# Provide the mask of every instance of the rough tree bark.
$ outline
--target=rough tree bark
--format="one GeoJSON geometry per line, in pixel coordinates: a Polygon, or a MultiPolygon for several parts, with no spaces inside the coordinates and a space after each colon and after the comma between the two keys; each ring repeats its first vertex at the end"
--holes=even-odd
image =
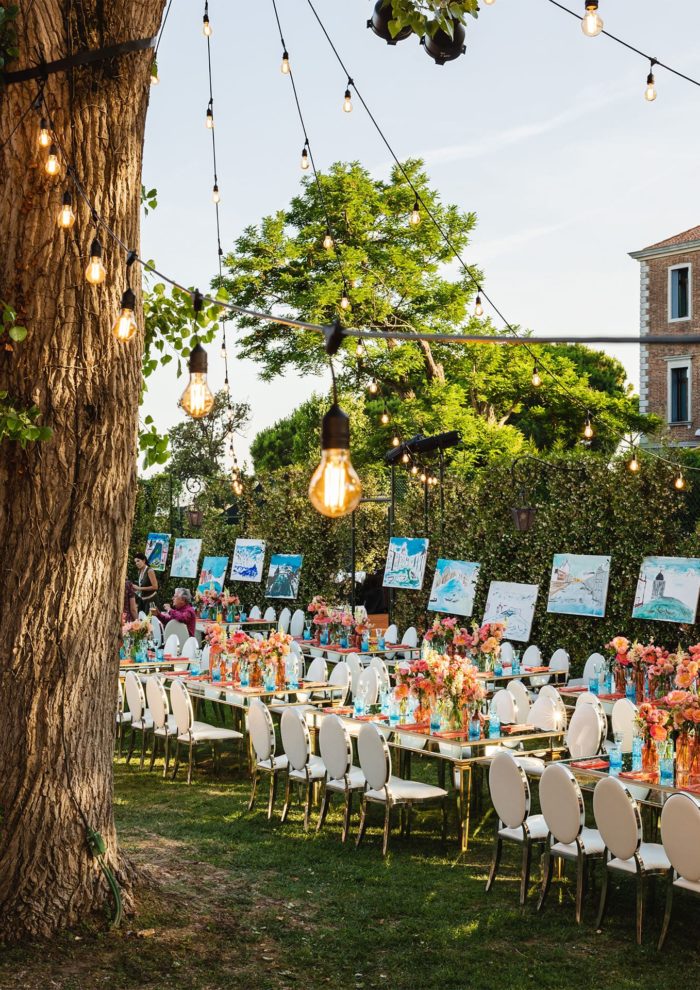
{"type": "MultiPolygon", "coordinates": [[[[125,283],[125,257],[103,234],[108,281],[101,287],[90,286],[83,277],[93,233],[89,210],[73,196],[77,220],[71,231],[60,230],[55,223],[64,190],[71,188],[63,161],[60,177],[52,180],[43,169],[46,152],[37,146],[38,115],[30,111],[0,156],[0,298],[13,305],[30,334],[12,352],[0,350],[0,385],[18,405],[38,404],[54,439],[22,449],[5,441],[0,448],[0,620],[0,941],[47,934],[79,920],[108,900],[107,888],[86,846],[86,830],[70,794],[63,748],[63,725],[75,796],[90,825],[106,838],[108,863],[120,869],[112,811],[112,761],[117,673],[117,637],[135,486],[137,420],[143,335],[120,345],[110,333],[125,283]]],[[[137,52],[99,65],[48,77],[44,93],[64,146],[99,213],[128,246],[138,247],[142,152],[152,52],[137,52]]],[[[60,58],[69,53],[155,35],[165,0],[41,0],[19,17],[20,57],[11,69],[60,58]]],[[[0,94],[0,145],[38,89],[33,82],[10,86],[0,94]]]]}

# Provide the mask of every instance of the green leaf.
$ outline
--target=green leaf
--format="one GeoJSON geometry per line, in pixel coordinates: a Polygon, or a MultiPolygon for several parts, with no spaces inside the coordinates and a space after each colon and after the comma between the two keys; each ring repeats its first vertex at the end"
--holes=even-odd
{"type": "Polygon", "coordinates": [[[26,337],[28,332],[26,327],[18,325],[15,325],[10,328],[8,332],[11,339],[17,342],[23,341],[26,337]]]}

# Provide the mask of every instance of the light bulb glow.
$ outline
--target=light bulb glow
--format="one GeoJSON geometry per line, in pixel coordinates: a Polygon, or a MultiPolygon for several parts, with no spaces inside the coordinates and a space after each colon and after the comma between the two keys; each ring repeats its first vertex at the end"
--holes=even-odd
{"type": "Polygon", "coordinates": [[[389,423],[390,419],[389,413],[385,409],[380,416],[380,421],[382,425],[386,425],[389,423]]]}
{"type": "Polygon", "coordinates": [[[309,170],[309,158],[308,153],[306,147],[304,147],[301,154],[301,170],[309,170]]]}
{"type": "Polygon", "coordinates": [[[627,463],[628,470],[632,473],[639,473],[641,466],[640,462],[638,458],[636,449],[633,449],[631,458],[627,463]]]}
{"type": "Polygon", "coordinates": [[[204,36],[208,38],[212,36],[213,32],[208,15],[209,14],[204,14],[203,18],[203,22],[202,31],[204,36]]]}
{"type": "Polygon", "coordinates": [[[403,464],[407,464],[408,462],[409,464],[410,456],[407,452],[404,452],[401,459],[403,464]]]}
{"type": "Polygon", "coordinates": [[[542,380],[536,365],[534,366],[533,372],[531,381],[533,386],[537,388],[542,385],[542,380]]]}
{"type": "Polygon", "coordinates": [[[102,284],[106,278],[106,270],[99,255],[91,255],[89,263],[85,271],[86,280],[91,284],[96,285],[102,284]]]}
{"type": "Polygon", "coordinates": [[[212,192],[212,202],[215,204],[219,204],[221,201],[221,196],[219,190],[218,184],[214,184],[212,192]]]}
{"type": "Polygon", "coordinates": [[[398,436],[394,435],[392,439],[392,446],[397,447],[400,445],[400,440],[398,436]]]}
{"type": "Polygon", "coordinates": [[[214,129],[214,119],[212,107],[208,107],[206,113],[205,123],[207,129],[214,129]]]}
{"type": "Polygon", "coordinates": [[[323,247],[327,250],[331,250],[334,242],[329,230],[327,230],[323,240],[323,247]]]}
{"type": "Polygon", "coordinates": [[[288,53],[286,50],[283,53],[281,65],[280,70],[283,74],[290,74],[290,65],[288,53]]]}
{"type": "Polygon", "coordinates": [[[45,165],[45,170],[48,175],[53,176],[57,175],[60,171],[60,165],[56,149],[54,145],[51,145],[49,153],[45,165]]]}
{"type": "Polygon", "coordinates": [[[425,483],[427,479],[427,474],[426,476],[425,472],[421,472],[420,477],[420,481],[423,483],[425,483]]]}
{"type": "Polygon", "coordinates": [[[481,317],[484,311],[482,302],[480,294],[477,294],[475,305],[475,317],[481,317]]]}
{"type": "Polygon", "coordinates": [[[378,390],[378,385],[376,381],[371,381],[369,385],[368,386],[368,390],[372,395],[377,394],[378,390]]]}
{"type": "Polygon", "coordinates": [[[126,308],[122,308],[118,317],[113,327],[113,333],[117,340],[121,342],[127,342],[134,336],[138,328],[133,310],[126,308]]]}
{"type": "Polygon", "coordinates": [[[353,108],[350,90],[346,89],[344,96],[343,106],[343,110],[346,114],[352,112],[353,108]]]}
{"type": "Polygon", "coordinates": [[[308,493],[311,503],[318,512],[332,518],[337,518],[353,511],[361,501],[362,491],[360,480],[351,462],[349,450],[341,448],[323,449],[321,460],[310,481],[308,493]]]}
{"type": "Polygon", "coordinates": [[[483,0],[484,4],[487,5],[493,5],[495,2],[495,0],[483,0]]]}
{"type": "Polygon", "coordinates": [[[584,426],[583,435],[586,440],[589,440],[593,438],[594,433],[590,418],[591,417],[587,417],[584,426]]]}
{"type": "Polygon", "coordinates": [[[604,25],[602,20],[598,14],[598,2],[592,2],[592,0],[586,0],[585,11],[581,24],[583,33],[588,37],[594,37],[600,34],[604,25]]]}
{"type": "Polygon", "coordinates": [[[421,218],[418,201],[416,200],[414,204],[413,209],[410,216],[410,222],[412,226],[417,226],[421,223],[421,218]]]}
{"type": "Polygon", "coordinates": [[[340,304],[342,309],[346,310],[350,308],[350,301],[346,294],[343,294],[340,304]]]}
{"type": "Polygon", "coordinates": [[[65,198],[58,215],[58,226],[63,229],[68,229],[72,227],[76,218],[69,198],[65,198]]]}
{"type": "Polygon", "coordinates": [[[48,148],[51,144],[51,135],[46,121],[43,117],[40,122],[40,127],[38,141],[41,148],[48,148]]]}
{"type": "Polygon", "coordinates": [[[655,81],[653,73],[650,72],[647,78],[647,83],[644,96],[647,102],[652,102],[656,100],[657,96],[655,85],[655,81]]]}
{"type": "Polygon", "coordinates": [[[214,404],[214,397],[209,389],[206,372],[191,372],[189,381],[180,401],[183,408],[192,418],[202,418],[210,413],[214,404]]]}
{"type": "Polygon", "coordinates": [[[679,473],[674,482],[674,486],[676,490],[683,490],[685,487],[685,481],[682,473],[679,473]]]}
{"type": "Polygon", "coordinates": [[[357,357],[361,357],[363,353],[362,343],[358,343],[356,347],[356,351],[355,352],[357,357]]]}

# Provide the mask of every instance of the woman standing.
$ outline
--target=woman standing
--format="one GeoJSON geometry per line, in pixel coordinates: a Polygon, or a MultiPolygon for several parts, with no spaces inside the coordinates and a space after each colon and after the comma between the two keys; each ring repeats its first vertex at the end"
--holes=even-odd
{"type": "MultiPolygon", "coordinates": [[[[148,566],[146,555],[143,553],[136,553],[134,557],[134,562],[138,572],[136,591],[136,595],[139,602],[142,607],[148,603],[152,603],[158,591],[158,582],[154,569],[148,566]]],[[[142,609],[148,612],[148,606],[142,609]]]]}

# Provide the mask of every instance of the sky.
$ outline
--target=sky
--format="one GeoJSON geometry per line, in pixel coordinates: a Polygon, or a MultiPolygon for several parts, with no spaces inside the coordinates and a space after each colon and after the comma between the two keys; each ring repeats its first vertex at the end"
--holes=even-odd
{"type": "MultiPolygon", "coordinates": [[[[422,157],[442,198],[478,215],[478,224],[465,255],[485,272],[484,286],[509,322],[542,334],[639,333],[639,270],[627,254],[700,223],[697,201],[700,88],[656,68],[657,101],[649,105],[643,98],[649,63],[605,37],[585,38],[578,22],[546,0],[497,0],[467,25],[467,55],[442,67],[436,66],[413,37],[390,48],[364,26],[374,4],[366,0],[315,0],[315,5],[360,91],[400,158],[422,157]]],[[[209,0],[223,249],[228,250],[245,226],[287,205],[299,188],[302,136],[288,77],[280,73],[281,50],[271,0],[246,4],[209,0]]],[[[217,266],[210,134],[204,126],[208,96],[206,41],[201,32],[203,5],[174,0],[158,54],[160,84],[152,89],[147,123],[143,182],[158,189],[158,207],[142,224],[142,253],[180,283],[206,288],[217,266]]],[[[317,167],[324,169],[336,160],[358,160],[376,176],[388,175],[389,155],[357,99],[351,114],[341,112],[346,80],[305,0],[276,0],[317,167]]],[[[601,0],[599,11],[609,31],[688,75],[700,78],[700,2],[677,0],[663,6],[656,0],[601,0]]],[[[290,377],[261,383],[253,362],[234,359],[229,373],[234,400],[251,403],[251,423],[237,442],[238,459],[246,460],[251,440],[315,392],[327,389],[326,379],[290,377]]],[[[169,365],[151,377],[144,410],[164,429],[183,418],[175,400],[186,386],[169,365]]],[[[606,347],[623,361],[635,390],[640,379],[637,346],[606,347]]],[[[218,341],[210,346],[209,378],[213,388],[224,384],[218,341]]],[[[582,0],[567,0],[571,9],[583,8],[582,0]]]]}

